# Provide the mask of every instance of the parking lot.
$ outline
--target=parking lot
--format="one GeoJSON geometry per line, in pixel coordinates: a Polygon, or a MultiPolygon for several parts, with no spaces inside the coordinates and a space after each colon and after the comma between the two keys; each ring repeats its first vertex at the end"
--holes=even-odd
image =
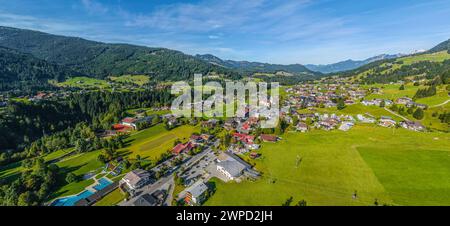
{"type": "Polygon", "coordinates": [[[208,179],[208,172],[206,169],[211,165],[215,165],[215,161],[216,157],[214,153],[213,152],[209,152],[208,154],[203,157],[203,158],[181,175],[185,180],[186,185],[189,186],[199,179],[208,179]]]}

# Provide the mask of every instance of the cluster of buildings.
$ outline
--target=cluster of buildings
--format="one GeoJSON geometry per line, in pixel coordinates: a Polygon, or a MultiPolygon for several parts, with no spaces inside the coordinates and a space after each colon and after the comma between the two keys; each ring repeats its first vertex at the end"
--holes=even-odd
{"type": "Polygon", "coordinates": [[[395,103],[400,105],[404,105],[409,108],[414,107],[425,109],[429,107],[427,105],[414,102],[411,98],[407,97],[401,97],[396,100],[395,103]]]}
{"type": "Polygon", "coordinates": [[[322,105],[325,107],[337,107],[336,99],[344,99],[345,104],[350,105],[355,104],[357,100],[359,100],[365,97],[367,92],[356,85],[326,84],[328,85],[321,86],[313,84],[303,84],[286,89],[287,93],[291,94],[286,102],[292,106],[299,108],[312,107],[317,107],[322,105]]]}
{"type": "Polygon", "coordinates": [[[390,100],[386,99],[375,99],[371,100],[365,100],[361,101],[361,105],[362,104],[365,106],[381,106],[383,102],[385,106],[390,106],[394,103],[390,100]]]}

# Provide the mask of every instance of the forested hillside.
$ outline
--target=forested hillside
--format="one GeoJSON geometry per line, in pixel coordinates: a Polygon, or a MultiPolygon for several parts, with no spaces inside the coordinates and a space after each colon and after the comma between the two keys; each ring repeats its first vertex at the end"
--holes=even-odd
{"type": "Polygon", "coordinates": [[[38,59],[28,54],[23,54],[11,49],[0,47],[0,90],[19,89],[24,90],[35,87],[48,86],[47,80],[54,79],[59,81],[71,75],[75,76],[78,74],[59,65],[49,63],[43,60],[38,59]]]}
{"type": "Polygon", "coordinates": [[[37,58],[68,67],[87,76],[101,78],[113,75],[140,74],[151,75],[154,79],[161,80],[183,80],[193,76],[194,73],[200,73],[207,74],[210,72],[215,72],[223,75],[229,78],[239,78],[240,75],[235,71],[211,64],[181,52],[162,48],[153,48],[123,44],[109,44],[91,41],[79,38],[53,35],[35,31],[4,27],[0,27],[0,45],[9,48],[22,52],[31,54],[37,58]]]}
{"type": "Polygon", "coordinates": [[[223,67],[237,70],[243,73],[275,73],[279,71],[289,72],[295,74],[303,74],[312,75],[319,74],[321,73],[316,73],[310,70],[303,65],[299,64],[292,64],[288,65],[274,64],[255,62],[243,61],[223,60],[213,55],[209,54],[203,55],[196,55],[196,57],[207,62],[218,65],[223,67]]]}

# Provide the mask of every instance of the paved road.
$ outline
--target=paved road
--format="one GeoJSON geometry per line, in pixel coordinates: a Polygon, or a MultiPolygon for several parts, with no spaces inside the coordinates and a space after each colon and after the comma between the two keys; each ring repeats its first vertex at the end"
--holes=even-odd
{"type": "Polygon", "coordinates": [[[450,102],[450,99],[440,104],[433,106],[432,107],[432,108],[437,107],[439,107],[445,105],[450,102]]]}
{"type": "MultiPolygon", "coordinates": [[[[136,190],[136,194],[139,194],[135,197],[134,197],[127,201],[123,201],[117,205],[121,206],[132,206],[134,201],[135,201],[141,196],[145,194],[151,194],[158,190],[159,190],[164,187],[169,187],[173,182],[174,181],[173,172],[172,172],[150,185],[148,185],[136,190]]],[[[193,166],[205,156],[213,150],[210,148],[207,149],[201,153],[193,157],[186,162],[181,165],[185,168],[188,168],[193,166]]],[[[166,205],[168,201],[171,204],[173,189],[171,189],[172,191],[169,191],[170,195],[169,193],[167,200],[166,198],[166,205]]],[[[181,167],[180,167],[174,172],[179,172],[181,167]]]]}
{"type": "Polygon", "coordinates": [[[384,109],[392,114],[405,120],[406,121],[411,121],[409,119],[405,117],[398,114],[399,113],[394,112],[389,109],[385,107],[384,109]]]}

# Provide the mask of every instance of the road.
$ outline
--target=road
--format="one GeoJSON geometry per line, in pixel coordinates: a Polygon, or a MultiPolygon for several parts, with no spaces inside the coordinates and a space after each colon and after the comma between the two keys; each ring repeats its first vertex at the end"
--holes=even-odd
{"type": "Polygon", "coordinates": [[[392,114],[405,120],[406,121],[411,121],[409,119],[405,117],[398,114],[399,113],[394,112],[389,109],[385,107],[384,109],[392,114]]]}
{"type": "Polygon", "coordinates": [[[442,103],[431,107],[431,108],[438,107],[445,105],[450,102],[450,99],[442,103]]]}
{"type": "MultiPolygon", "coordinates": [[[[145,194],[151,194],[160,189],[167,187],[167,189],[168,189],[172,183],[172,186],[170,187],[174,187],[174,182],[173,184],[174,179],[173,172],[171,172],[164,176],[154,183],[149,185],[147,185],[139,189],[137,189],[135,193],[139,195],[132,198],[131,198],[127,201],[123,201],[117,205],[121,206],[132,206],[134,201],[135,201],[141,196],[145,194]]],[[[213,150],[211,148],[207,148],[206,150],[199,154],[193,157],[186,162],[181,165],[186,169],[193,166],[194,165],[205,156],[213,150]]],[[[172,200],[173,194],[169,194],[167,199],[165,200],[165,204],[170,204],[172,200]]],[[[177,168],[179,169],[173,171],[178,173],[180,171],[181,167],[177,168]]],[[[169,193],[173,193],[173,189],[170,189],[169,193]]]]}

